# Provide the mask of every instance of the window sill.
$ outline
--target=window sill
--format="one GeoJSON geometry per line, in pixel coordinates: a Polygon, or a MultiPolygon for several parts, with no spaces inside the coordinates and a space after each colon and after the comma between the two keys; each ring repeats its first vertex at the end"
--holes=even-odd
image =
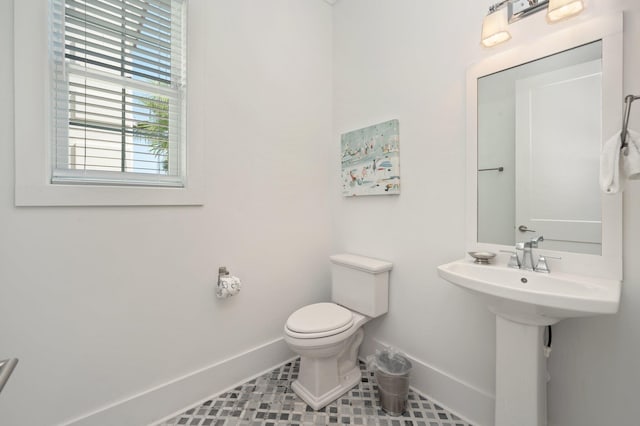
{"type": "Polygon", "coordinates": [[[197,188],[139,187],[129,187],[97,185],[59,185],[55,184],[35,185],[27,185],[21,186],[16,183],[15,206],[140,206],[203,205],[201,193],[197,188]]]}

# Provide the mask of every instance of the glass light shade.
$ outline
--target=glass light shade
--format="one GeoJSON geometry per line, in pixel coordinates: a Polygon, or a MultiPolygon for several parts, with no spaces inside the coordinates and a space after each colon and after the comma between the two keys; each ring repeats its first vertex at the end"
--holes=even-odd
{"type": "Polygon", "coordinates": [[[566,19],[579,13],[584,9],[584,5],[582,0],[550,0],[548,7],[547,18],[549,22],[556,22],[561,20],[566,19]]]}
{"type": "Polygon", "coordinates": [[[505,7],[486,16],[483,21],[482,30],[481,43],[486,47],[491,47],[510,39],[511,35],[508,30],[507,11],[505,7]]]}

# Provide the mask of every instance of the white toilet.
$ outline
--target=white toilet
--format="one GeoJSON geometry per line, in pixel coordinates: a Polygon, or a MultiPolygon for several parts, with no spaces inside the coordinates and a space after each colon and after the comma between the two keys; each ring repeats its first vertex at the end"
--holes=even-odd
{"type": "Polygon", "coordinates": [[[289,316],[284,328],[286,341],[293,351],[300,355],[301,359],[298,379],[292,383],[292,390],[314,410],[320,409],[339,397],[360,382],[361,375],[357,360],[358,350],[363,338],[362,326],[371,319],[386,313],[388,309],[388,294],[389,272],[393,266],[391,262],[349,254],[330,255],[332,271],[332,303],[318,303],[302,307],[289,316]]]}

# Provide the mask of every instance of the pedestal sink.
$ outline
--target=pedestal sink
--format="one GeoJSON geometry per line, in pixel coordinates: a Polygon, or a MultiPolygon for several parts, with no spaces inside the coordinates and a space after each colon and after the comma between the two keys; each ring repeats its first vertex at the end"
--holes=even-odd
{"type": "Polygon", "coordinates": [[[621,281],[557,272],[546,274],[509,268],[502,264],[477,265],[467,258],[438,266],[438,274],[446,280],[480,297],[496,315],[496,389],[495,426],[546,426],[546,359],[543,349],[543,336],[544,326],[556,323],[566,318],[590,316],[617,313],[620,296],[621,281]]]}

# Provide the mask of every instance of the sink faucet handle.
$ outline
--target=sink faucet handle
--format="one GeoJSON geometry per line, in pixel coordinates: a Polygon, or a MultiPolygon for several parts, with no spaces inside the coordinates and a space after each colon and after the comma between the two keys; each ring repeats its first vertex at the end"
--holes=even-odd
{"type": "Polygon", "coordinates": [[[534,269],[535,272],[550,273],[550,269],[548,264],[547,262],[547,258],[556,259],[560,261],[561,257],[548,256],[540,255],[538,259],[538,261],[534,269]]]}
{"type": "Polygon", "coordinates": [[[509,261],[507,266],[511,268],[520,269],[521,264],[518,256],[516,251],[502,250],[499,251],[503,253],[507,253],[511,254],[509,261]]]}
{"type": "Polygon", "coordinates": [[[530,241],[530,247],[535,248],[537,248],[539,243],[544,241],[544,237],[541,235],[536,238],[532,238],[530,241]]]}

